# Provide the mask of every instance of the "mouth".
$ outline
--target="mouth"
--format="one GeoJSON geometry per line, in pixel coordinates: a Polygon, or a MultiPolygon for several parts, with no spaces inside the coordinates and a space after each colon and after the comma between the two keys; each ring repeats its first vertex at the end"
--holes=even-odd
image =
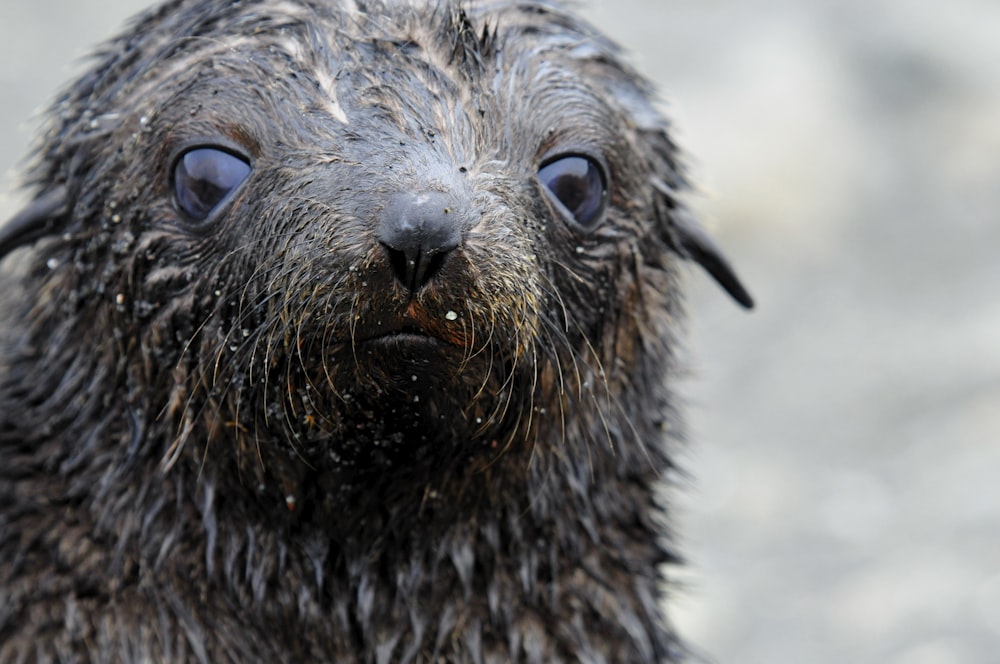
{"type": "Polygon", "coordinates": [[[450,345],[447,341],[431,335],[425,331],[414,326],[407,326],[400,329],[380,333],[358,338],[356,343],[363,344],[371,344],[387,346],[406,346],[410,347],[450,345]]]}
{"type": "Polygon", "coordinates": [[[413,303],[403,312],[383,312],[375,315],[369,314],[359,319],[354,330],[353,338],[356,345],[380,346],[394,348],[412,348],[453,347],[459,345],[460,339],[455,338],[450,324],[441,325],[437,318],[423,307],[413,303]]]}

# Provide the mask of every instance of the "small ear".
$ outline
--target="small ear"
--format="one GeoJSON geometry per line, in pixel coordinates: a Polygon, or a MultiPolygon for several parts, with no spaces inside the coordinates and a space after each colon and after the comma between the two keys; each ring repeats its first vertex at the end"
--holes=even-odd
{"type": "Polygon", "coordinates": [[[51,233],[60,226],[60,218],[66,213],[67,189],[63,184],[38,196],[19,213],[9,220],[0,230],[0,259],[18,247],[29,244],[51,233]]]}
{"type": "MultiPolygon", "coordinates": [[[[722,251],[689,212],[675,202],[670,210],[668,225],[668,237],[675,251],[685,258],[695,261],[713,277],[720,286],[735,300],[746,309],[754,308],[754,300],[742,283],[722,251]]],[[[675,200],[673,190],[666,184],[653,177],[653,186],[672,202],[675,200]]]]}

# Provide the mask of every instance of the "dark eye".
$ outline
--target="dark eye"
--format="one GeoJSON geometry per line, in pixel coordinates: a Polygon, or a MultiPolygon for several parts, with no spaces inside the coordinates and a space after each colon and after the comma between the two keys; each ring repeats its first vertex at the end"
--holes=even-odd
{"type": "Polygon", "coordinates": [[[602,168],[594,159],[576,154],[557,158],[540,167],[538,175],[541,182],[557,201],[562,204],[578,224],[585,229],[591,229],[602,219],[608,196],[605,176],[602,168]]]}
{"type": "Polygon", "coordinates": [[[193,149],[183,154],[177,162],[174,169],[174,189],[177,202],[183,213],[193,220],[200,221],[206,219],[219,204],[246,179],[250,172],[250,165],[243,159],[221,149],[207,147],[193,149]]]}

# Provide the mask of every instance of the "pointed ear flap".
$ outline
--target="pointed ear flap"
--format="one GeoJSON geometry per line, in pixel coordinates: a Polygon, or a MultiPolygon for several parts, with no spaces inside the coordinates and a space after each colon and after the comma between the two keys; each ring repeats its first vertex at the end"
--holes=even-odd
{"type": "Polygon", "coordinates": [[[658,178],[654,177],[652,181],[653,186],[670,201],[667,229],[668,240],[676,252],[683,257],[697,263],[711,275],[716,281],[734,300],[747,309],[754,308],[754,300],[742,283],[722,251],[687,210],[675,202],[675,194],[669,186],[658,178]]]}
{"type": "Polygon", "coordinates": [[[63,184],[38,196],[21,211],[0,228],[0,260],[9,253],[19,247],[30,244],[39,239],[52,233],[60,227],[60,220],[67,212],[67,189],[63,184]]]}

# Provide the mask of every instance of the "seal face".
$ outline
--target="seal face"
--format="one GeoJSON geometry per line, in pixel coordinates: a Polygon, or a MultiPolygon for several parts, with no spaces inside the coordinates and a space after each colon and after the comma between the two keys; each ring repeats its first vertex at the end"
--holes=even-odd
{"type": "Polygon", "coordinates": [[[663,538],[657,486],[672,469],[665,443],[678,425],[667,385],[676,368],[680,260],[697,260],[743,305],[752,302],[721,254],[688,215],[677,194],[686,187],[664,119],[655,110],[649,85],[622,62],[618,48],[553,1],[172,0],[143,14],[56,103],[31,178],[36,200],[0,232],[0,255],[19,253],[6,264],[0,363],[0,660],[38,656],[103,661],[676,661],[683,651],[661,615],[661,564],[675,559],[663,538]]]}

